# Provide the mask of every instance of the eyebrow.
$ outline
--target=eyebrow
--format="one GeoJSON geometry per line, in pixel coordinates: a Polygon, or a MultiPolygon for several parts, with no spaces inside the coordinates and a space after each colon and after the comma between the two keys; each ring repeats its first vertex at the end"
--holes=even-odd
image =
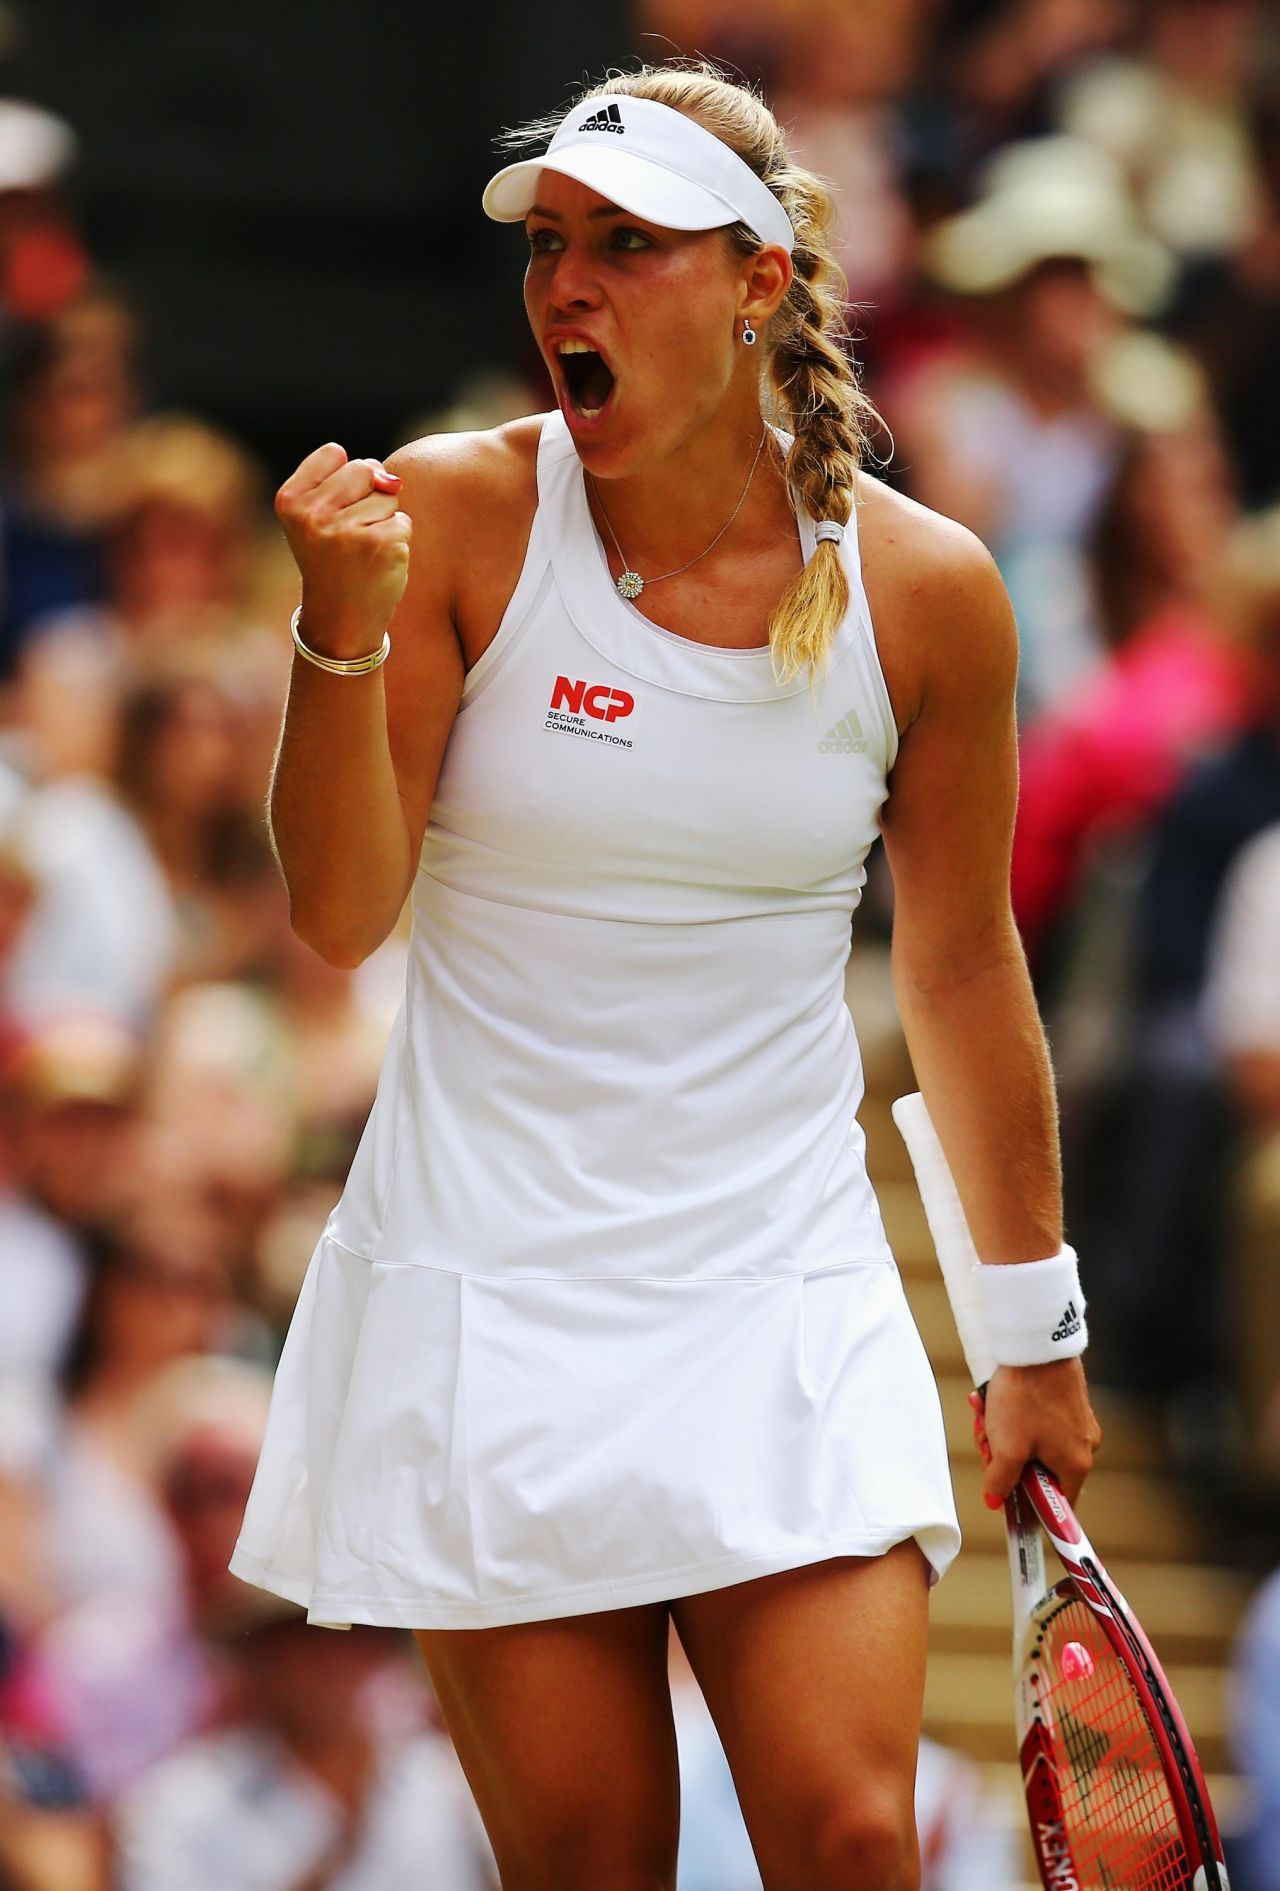
{"type": "MultiPolygon", "coordinates": [[[[588,219],[594,219],[621,214],[629,214],[620,206],[609,203],[587,212],[588,219]]],[[[525,214],[529,216],[535,215],[556,221],[563,221],[563,215],[545,206],[534,203],[525,214]]]]}

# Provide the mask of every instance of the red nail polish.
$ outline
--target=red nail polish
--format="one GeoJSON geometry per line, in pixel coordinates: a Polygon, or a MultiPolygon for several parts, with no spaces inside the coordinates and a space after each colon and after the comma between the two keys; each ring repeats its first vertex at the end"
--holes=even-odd
{"type": "Polygon", "coordinates": [[[996,1511],[1003,1507],[1003,1498],[997,1494],[993,1493],[984,1493],[984,1503],[989,1510],[996,1511]]]}

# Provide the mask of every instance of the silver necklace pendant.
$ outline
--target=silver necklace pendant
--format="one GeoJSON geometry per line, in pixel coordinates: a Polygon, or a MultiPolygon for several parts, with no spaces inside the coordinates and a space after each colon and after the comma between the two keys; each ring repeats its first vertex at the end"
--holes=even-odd
{"type": "MultiPolygon", "coordinates": [[[[648,582],[659,582],[681,574],[704,557],[719,543],[740,512],[747,496],[763,449],[768,430],[766,425],[762,430],[750,471],[738,502],[730,516],[707,547],[683,565],[670,572],[660,574],[648,582]]],[[[628,566],[607,512],[597,492],[597,502],[623,569],[619,577],[614,580],[616,590],[622,599],[632,601],[641,595],[646,582],[642,576],[628,566]]]]}

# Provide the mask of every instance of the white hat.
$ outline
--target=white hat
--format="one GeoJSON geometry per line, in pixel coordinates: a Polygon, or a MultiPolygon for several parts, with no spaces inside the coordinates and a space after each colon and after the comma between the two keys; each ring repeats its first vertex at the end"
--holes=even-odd
{"type": "Polygon", "coordinates": [[[52,184],[68,170],[76,153],[76,140],[71,128],[62,118],[25,100],[0,97],[0,191],[41,188],[52,184]]]}
{"type": "Polygon", "coordinates": [[[591,98],[565,115],[544,155],[506,166],[491,179],[483,195],[483,208],[494,221],[522,221],[534,204],[541,172],[547,168],[578,180],[627,211],[669,229],[700,230],[743,222],[766,243],[792,251],[796,238],[784,207],[752,169],[724,142],[687,115],[657,101],[623,95],[591,98]]]}
{"type": "Polygon", "coordinates": [[[1043,261],[1067,256],[1090,264],[1105,295],[1126,312],[1145,315],[1158,311],[1167,298],[1175,269],[1168,250],[1141,225],[1122,171],[1104,152],[1080,139],[1064,134],[1017,142],[1004,148],[987,168],[978,203],[938,225],[926,243],[926,264],[944,285],[963,294],[985,295],[1005,289],[1043,261]]]}

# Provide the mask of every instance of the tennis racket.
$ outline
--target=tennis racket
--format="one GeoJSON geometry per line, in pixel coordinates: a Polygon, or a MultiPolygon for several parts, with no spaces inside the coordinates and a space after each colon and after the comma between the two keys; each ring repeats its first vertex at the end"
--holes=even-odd
{"type": "MultiPolygon", "coordinates": [[[[1005,1506],[1012,1585],[1016,1726],[1033,1843],[1045,1891],[1229,1891],[1217,1824],[1189,1731],[1150,1642],[1090,1543],[1053,1475],[1032,1460],[1005,1506]],[[1067,1573],[1051,1586],[1046,1579],[1043,1538],[1047,1537],[1067,1573]]],[[[893,1117],[907,1145],[971,1376],[982,1394],[994,1370],[975,1274],[978,1259],[949,1167],[923,1100],[917,1092],[894,1102],[893,1117]]]]}

